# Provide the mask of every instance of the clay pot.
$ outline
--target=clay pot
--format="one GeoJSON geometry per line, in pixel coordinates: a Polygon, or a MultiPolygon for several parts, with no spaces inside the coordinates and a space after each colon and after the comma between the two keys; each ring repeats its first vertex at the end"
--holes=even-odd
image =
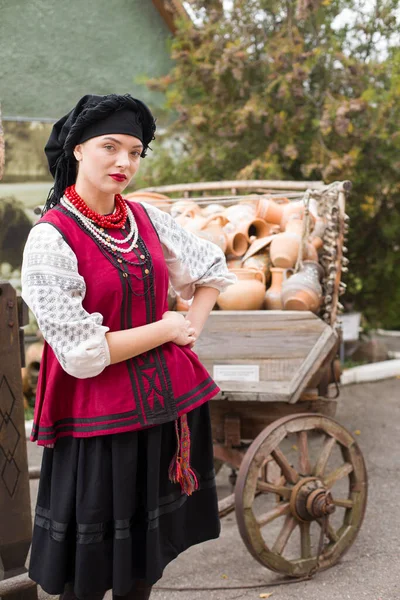
{"type": "Polygon", "coordinates": [[[317,312],[322,302],[322,288],[320,282],[323,275],[323,269],[317,262],[311,261],[304,261],[301,270],[282,284],[282,296],[283,306],[285,310],[308,310],[313,312],[317,312]]]}
{"type": "Polygon", "coordinates": [[[229,258],[227,261],[227,266],[229,270],[234,270],[243,268],[242,267],[242,259],[240,258],[229,258]]]}
{"type": "Polygon", "coordinates": [[[303,260],[308,260],[316,262],[318,262],[318,254],[317,250],[314,245],[310,242],[306,244],[305,248],[305,252],[303,258],[303,260]]]}
{"type": "Polygon", "coordinates": [[[317,236],[313,236],[311,239],[310,237],[311,243],[316,250],[318,252],[323,246],[323,241],[321,237],[317,236]]]}
{"type": "Polygon", "coordinates": [[[208,216],[212,214],[222,213],[225,211],[225,207],[223,205],[216,203],[212,203],[203,208],[201,212],[202,212],[203,216],[208,216]]]}
{"type": "MultiPolygon", "coordinates": [[[[286,205],[283,210],[282,221],[281,219],[280,227],[282,231],[286,230],[288,222],[293,218],[299,219],[303,219],[305,211],[305,207],[303,201],[302,200],[298,201],[293,201],[286,205]]],[[[309,214],[310,224],[309,231],[313,231],[316,222],[316,218],[310,211],[309,214]]]]}
{"type": "Polygon", "coordinates": [[[239,203],[231,206],[225,209],[224,214],[231,223],[238,225],[244,222],[248,222],[255,217],[255,206],[247,203],[239,203]]]}
{"type": "MultiPolygon", "coordinates": [[[[257,205],[256,210],[255,216],[259,218],[263,219],[269,223],[280,225],[283,216],[284,204],[279,204],[274,200],[266,198],[260,198],[257,205]]],[[[289,203],[289,201],[286,197],[281,199],[284,202],[289,203]]]]}
{"type": "Polygon", "coordinates": [[[302,200],[300,201],[292,201],[285,206],[284,205],[282,217],[280,224],[281,230],[285,231],[287,225],[290,219],[294,217],[298,219],[302,219],[304,215],[305,206],[302,200]]]}
{"type": "Polygon", "coordinates": [[[134,201],[139,202],[143,201],[154,205],[161,210],[165,212],[170,212],[171,206],[171,200],[168,196],[161,194],[153,192],[142,191],[138,190],[125,196],[126,199],[134,201]]]}
{"type": "Polygon", "coordinates": [[[249,241],[253,239],[263,238],[269,236],[271,232],[271,225],[262,219],[256,218],[252,218],[254,219],[247,220],[237,225],[237,231],[243,233],[249,241]]]}
{"type": "MultiPolygon", "coordinates": [[[[198,219],[197,224],[197,229],[203,224],[204,220],[200,213],[196,212],[192,207],[188,207],[180,213],[178,213],[176,217],[174,217],[177,223],[181,226],[186,228],[187,226],[191,227],[196,225],[191,221],[198,219]]],[[[171,214],[172,216],[172,211],[171,214]]]]}
{"type": "Polygon", "coordinates": [[[262,251],[266,251],[268,246],[269,246],[274,237],[272,234],[271,236],[267,236],[263,238],[259,238],[252,242],[243,258],[243,261],[258,253],[262,251]]]}
{"type": "Polygon", "coordinates": [[[323,238],[326,228],[326,222],[325,218],[321,217],[317,217],[315,221],[315,223],[313,231],[313,237],[316,236],[323,238]]]}
{"type": "Polygon", "coordinates": [[[182,298],[180,297],[182,296],[177,295],[176,297],[175,310],[178,311],[182,311],[186,312],[188,311],[190,307],[190,303],[182,298]]]}
{"type": "Polygon", "coordinates": [[[248,258],[242,263],[244,268],[248,268],[260,270],[264,274],[266,282],[269,282],[271,276],[270,272],[271,264],[270,256],[268,251],[264,251],[257,254],[253,255],[248,258]]]}
{"type": "Polygon", "coordinates": [[[172,202],[171,207],[171,217],[175,218],[189,210],[192,214],[197,215],[201,215],[201,208],[197,203],[193,201],[188,199],[189,200],[179,200],[175,202],[172,202]]]}
{"type": "Polygon", "coordinates": [[[291,268],[295,265],[298,255],[299,248],[301,241],[303,226],[303,222],[298,219],[291,219],[287,225],[286,231],[276,235],[271,242],[270,249],[270,255],[274,267],[287,268],[291,268]]]}
{"type": "Polygon", "coordinates": [[[186,223],[185,228],[190,230],[198,236],[215,244],[221,248],[224,254],[227,248],[227,239],[224,233],[223,226],[226,224],[227,220],[225,216],[221,214],[216,214],[205,218],[198,216],[191,219],[186,223]]]}
{"type": "Polygon", "coordinates": [[[226,247],[226,254],[231,256],[235,256],[239,257],[244,255],[248,247],[248,240],[245,234],[238,232],[227,233],[225,232],[227,242],[226,247]]]}
{"type": "Polygon", "coordinates": [[[265,279],[262,271],[242,268],[240,269],[232,269],[239,281],[228,287],[226,291],[220,294],[217,299],[217,303],[220,309],[225,310],[258,310],[262,308],[265,292],[265,279]]]}
{"type": "Polygon", "coordinates": [[[264,301],[264,308],[271,310],[283,310],[282,295],[282,284],[287,278],[290,273],[292,273],[292,269],[288,269],[275,267],[271,267],[270,270],[272,280],[271,285],[268,289],[265,294],[264,301]]]}

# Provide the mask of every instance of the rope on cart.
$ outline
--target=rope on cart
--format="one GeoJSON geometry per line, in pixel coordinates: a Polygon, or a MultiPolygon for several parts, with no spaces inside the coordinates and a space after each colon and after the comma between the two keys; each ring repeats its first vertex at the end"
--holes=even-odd
{"type": "Polygon", "coordinates": [[[328,516],[326,515],[321,518],[320,522],[321,528],[316,559],[314,566],[312,567],[307,575],[298,578],[294,578],[256,584],[236,586],[222,586],[214,587],[210,586],[204,587],[177,587],[155,586],[154,585],[153,590],[174,591],[202,591],[233,590],[256,589],[268,587],[276,587],[282,585],[294,584],[309,581],[315,576],[321,567],[320,563],[327,527],[328,516]]]}

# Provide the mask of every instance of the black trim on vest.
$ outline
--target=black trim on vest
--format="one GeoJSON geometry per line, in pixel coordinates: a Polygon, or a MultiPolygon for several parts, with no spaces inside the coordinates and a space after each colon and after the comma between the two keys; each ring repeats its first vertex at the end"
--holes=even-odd
{"type": "MultiPolygon", "coordinates": [[[[159,346],[152,351],[154,356],[155,363],[159,380],[162,386],[164,402],[166,407],[168,407],[171,418],[177,418],[177,410],[171,381],[162,346],[159,346]]],[[[156,317],[156,307],[155,286],[154,284],[148,287],[150,288],[146,291],[150,293],[150,303],[153,321],[156,317]]],[[[159,238],[158,234],[145,208],[141,205],[140,205],[146,215],[148,220],[159,238]]],[[[151,264],[151,272],[154,272],[153,264],[151,264]]],[[[146,292],[146,300],[147,300],[149,294],[146,292]]],[[[149,252],[150,260],[152,262],[151,254],[149,252]]]]}
{"type": "Polygon", "coordinates": [[[141,202],[138,202],[143,209],[147,216],[161,244],[161,239],[158,232],[151,219],[146,208],[145,208],[141,202]]]}

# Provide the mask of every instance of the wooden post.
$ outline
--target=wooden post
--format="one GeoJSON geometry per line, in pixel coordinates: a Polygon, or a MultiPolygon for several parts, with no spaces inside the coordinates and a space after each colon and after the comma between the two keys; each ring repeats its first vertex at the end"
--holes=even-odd
{"type": "MultiPolygon", "coordinates": [[[[23,347],[23,334],[20,327],[28,323],[26,306],[22,301],[18,302],[15,289],[7,281],[0,281],[0,580],[10,579],[10,586],[16,590],[6,594],[13,600],[37,600],[37,586],[22,590],[17,576],[26,573],[25,564],[31,541],[32,528],[28,469],[21,372],[23,347]]],[[[2,175],[4,162],[4,138],[0,120],[0,180],[2,175]]]]}
{"type": "Polygon", "coordinates": [[[1,116],[1,104],[0,106],[0,180],[2,179],[4,171],[5,159],[5,150],[4,133],[2,125],[1,116]]]}

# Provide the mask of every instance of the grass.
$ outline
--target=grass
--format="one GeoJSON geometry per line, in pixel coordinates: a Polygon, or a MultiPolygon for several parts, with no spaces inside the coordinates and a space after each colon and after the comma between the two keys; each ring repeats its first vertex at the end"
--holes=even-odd
{"type": "Polygon", "coordinates": [[[372,364],[367,360],[358,361],[354,361],[350,359],[345,359],[345,360],[342,364],[343,369],[347,369],[351,368],[368,364],[372,364]]]}

